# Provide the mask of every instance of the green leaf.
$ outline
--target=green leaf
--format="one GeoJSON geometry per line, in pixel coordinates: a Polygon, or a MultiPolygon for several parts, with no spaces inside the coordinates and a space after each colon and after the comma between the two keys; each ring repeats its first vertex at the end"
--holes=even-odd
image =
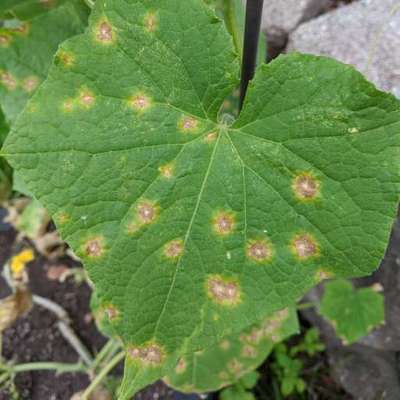
{"type": "Polygon", "coordinates": [[[338,280],[326,283],[324,295],[321,302],[320,311],[321,315],[332,323],[335,328],[338,335],[346,344],[353,343],[369,333],[373,329],[384,322],[384,297],[372,288],[368,288],[354,289],[352,284],[345,280],[338,280]]]}
{"type": "Polygon", "coordinates": [[[90,307],[97,327],[100,332],[104,335],[110,337],[115,337],[116,335],[112,322],[114,316],[113,312],[117,312],[112,307],[112,305],[108,305],[108,306],[101,302],[95,290],[91,293],[90,307]]]}
{"type": "Polygon", "coordinates": [[[11,168],[5,159],[0,158],[0,203],[6,200],[10,197],[12,190],[12,170],[11,168]]]}
{"type": "Polygon", "coordinates": [[[297,380],[290,377],[284,377],[281,383],[281,390],[282,394],[286,397],[290,395],[295,391],[296,387],[297,380]]]}
{"type": "MultiPolygon", "coordinates": [[[[68,38],[82,32],[87,24],[87,9],[80,0],[70,0],[65,4],[33,19],[25,22],[17,21],[7,21],[4,27],[0,28],[0,103],[3,109],[7,122],[11,125],[42,81],[47,77],[47,73],[59,44],[68,38]]],[[[40,3],[35,0],[36,5],[40,3]]]]}
{"type": "Polygon", "coordinates": [[[101,303],[114,307],[113,325],[127,346],[126,375],[119,397],[127,400],[132,392],[173,371],[181,354],[203,351],[227,336],[240,332],[291,304],[325,276],[358,276],[374,271],[383,254],[397,206],[399,186],[399,155],[400,115],[399,102],[392,96],[378,91],[352,68],[326,58],[291,54],[259,68],[249,91],[241,116],[231,127],[216,119],[223,100],[238,83],[239,64],[223,23],[199,0],[106,0],[96,3],[87,32],[63,43],[46,81],[37,91],[6,141],[3,154],[22,175],[28,187],[49,210],[65,240],[82,259],[96,285],[101,303]]]}
{"type": "MultiPolygon", "coordinates": [[[[167,375],[165,379],[169,386],[173,387],[182,392],[207,392],[214,391],[234,383],[248,374],[258,367],[270,353],[274,345],[299,331],[297,314],[294,306],[276,313],[261,323],[250,327],[239,334],[230,335],[224,338],[217,344],[208,348],[182,356],[177,363],[173,372],[167,375]]],[[[257,373],[254,380],[257,381],[257,373]]]]}
{"type": "Polygon", "coordinates": [[[16,18],[22,20],[27,20],[32,18],[36,16],[50,11],[68,1],[74,1],[72,0],[2,0],[0,6],[0,18],[5,19],[9,19],[16,18]]]}
{"type": "Polygon", "coordinates": [[[219,398],[222,400],[255,400],[255,398],[253,394],[244,390],[243,388],[239,388],[235,386],[236,387],[230,387],[225,389],[220,393],[219,398]]]}
{"type": "MultiPolygon", "coordinates": [[[[0,158],[0,202],[7,200],[11,194],[12,188],[12,170],[8,163],[4,158],[0,158]]],[[[5,117],[0,107],[0,148],[8,132],[9,128],[5,120],[5,117]]]]}
{"type": "Polygon", "coordinates": [[[2,145],[8,133],[9,129],[9,128],[6,122],[4,114],[1,108],[0,109],[0,146],[2,145]]]}
{"type": "MultiPolygon", "coordinates": [[[[203,0],[208,4],[214,8],[216,12],[225,22],[228,31],[232,36],[235,48],[238,54],[242,57],[244,32],[245,26],[245,8],[242,0],[203,0]]],[[[257,65],[265,64],[266,58],[266,37],[261,33],[258,44],[257,65]]]]}
{"type": "Polygon", "coordinates": [[[241,377],[238,383],[239,384],[246,389],[252,389],[257,383],[260,377],[260,373],[256,371],[252,371],[241,377]]]}

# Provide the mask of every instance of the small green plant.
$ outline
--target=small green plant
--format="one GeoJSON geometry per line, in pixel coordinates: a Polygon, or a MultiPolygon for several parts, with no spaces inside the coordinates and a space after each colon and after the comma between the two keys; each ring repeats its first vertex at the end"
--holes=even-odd
{"type": "Polygon", "coordinates": [[[302,340],[296,345],[289,347],[286,344],[282,343],[277,344],[274,348],[273,356],[274,360],[271,364],[272,371],[275,373],[280,383],[280,390],[283,396],[287,397],[293,394],[302,394],[306,389],[306,383],[301,376],[303,371],[304,365],[302,360],[298,356],[303,353],[310,357],[314,356],[325,349],[324,345],[319,341],[319,333],[317,329],[313,328],[307,330],[302,340]]]}
{"type": "MultiPolygon", "coordinates": [[[[177,370],[193,364],[194,377],[199,359],[208,369],[215,361],[210,351],[227,338],[238,341],[242,334],[273,320],[279,310],[290,309],[307,290],[327,277],[345,278],[366,275],[375,269],[383,254],[397,206],[400,178],[399,174],[400,104],[393,96],[377,90],[352,68],[325,57],[296,54],[284,55],[268,65],[260,65],[249,87],[241,114],[235,119],[226,117],[220,111],[225,99],[238,87],[241,49],[236,1],[210,2],[220,10],[225,23],[201,0],[106,0],[95,2],[86,30],[87,8],[82,0],[65,1],[48,10],[29,8],[29,0],[7,1],[0,6],[2,17],[18,16],[22,21],[9,20],[0,30],[0,102],[11,130],[1,151],[29,192],[50,212],[61,234],[82,261],[95,285],[98,307],[106,314],[111,336],[121,338],[126,356],[124,378],[117,399],[126,400],[145,385],[165,376],[175,386],[206,390],[232,382],[233,378],[195,381],[188,377],[178,381],[177,370]],[[36,69],[21,67],[13,49],[17,43],[25,59],[45,48],[42,62],[36,69]]],[[[233,346],[234,352],[227,361],[239,358],[244,344],[233,346]]],[[[301,392],[302,382],[291,380],[286,386],[301,392]]],[[[293,378],[300,366],[294,362],[286,367],[293,378]]]]}
{"type": "Polygon", "coordinates": [[[311,357],[312,357],[318,353],[325,350],[325,346],[321,343],[320,339],[319,332],[316,328],[311,328],[306,331],[302,341],[295,345],[290,348],[290,355],[295,356],[300,353],[304,353],[311,357]]]}
{"type": "Polygon", "coordinates": [[[254,388],[259,378],[260,374],[256,371],[252,371],[244,376],[237,380],[235,384],[221,391],[220,396],[220,400],[255,400],[255,396],[249,391],[254,388]]]}
{"type": "Polygon", "coordinates": [[[274,350],[274,361],[271,365],[272,370],[278,378],[282,395],[286,397],[295,393],[303,393],[306,388],[306,382],[300,377],[303,369],[303,362],[299,359],[292,356],[289,349],[284,343],[279,343],[274,350]]]}
{"type": "Polygon", "coordinates": [[[344,280],[337,280],[325,284],[325,291],[320,306],[319,311],[323,317],[330,321],[339,336],[346,345],[356,341],[384,322],[385,317],[384,304],[384,296],[373,287],[354,289],[352,283],[344,280]]]}

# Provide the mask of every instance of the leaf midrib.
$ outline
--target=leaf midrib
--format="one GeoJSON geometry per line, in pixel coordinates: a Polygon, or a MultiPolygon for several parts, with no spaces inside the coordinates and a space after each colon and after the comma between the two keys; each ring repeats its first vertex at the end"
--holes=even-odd
{"type": "MultiPolygon", "coordinates": [[[[185,235],[183,243],[183,249],[185,249],[191,232],[192,227],[198,211],[207,182],[212,166],[221,137],[223,133],[220,128],[213,151],[211,155],[209,163],[201,186],[194,210],[185,235]]],[[[172,292],[175,285],[177,274],[183,258],[184,258],[184,254],[176,264],[174,273],[172,281],[165,301],[162,309],[156,323],[154,330],[153,336],[155,339],[162,318],[164,314],[172,292]]]]}

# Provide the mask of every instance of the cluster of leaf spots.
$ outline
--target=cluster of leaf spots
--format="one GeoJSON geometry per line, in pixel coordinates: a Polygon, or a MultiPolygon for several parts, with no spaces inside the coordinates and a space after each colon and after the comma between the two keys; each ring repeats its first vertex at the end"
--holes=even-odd
{"type": "Polygon", "coordinates": [[[160,346],[154,343],[150,343],[140,347],[132,346],[128,346],[127,353],[128,357],[132,359],[133,361],[137,361],[141,366],[146,367],[158,366],[162,364],[164,356],[164,352],[160,346]]]}
{"type": "Polygon", "coordinates": [[[337,334],[346,345],[354,342],[365,336],[375,328],[384,323],[385,319],[384,296],[373,287],[354,289],[352,284],[348,281],[339,279],[325,284],[324,291],[319,311],[324,318],[331,322],[335,329],[337,334]]]}
{"type": "Polygon", "coordinates": [[[63,5],[65,1],[59,0],[50,2],[14,1],[4,0],[0,6],[0,15],[16,18],[20,15],[21,20],[15,19],[4,21],[0,31],[0,103],[3,109],[8,123],[12,124],[25,105],[27,101],[33,94],[39,85],[45,78],[59,44],[68,38],[82,32],[87,23],[87,8],[80,0],[72,0],[63,5]],[[26,12],[20,12],[23,8],[26,12]]]}
{"type": "Polygon", "coordinates": [[[277,312],[262,322],[247,329],[238,335],[236,334],[225,337],[217,344],[206,349],[180,357],[173,372],[167,375],[164,379],[168,384],[181,391],[188,392],[206,392],[216,390],[228,386],[259,366],[272,350],[274,344],[298,332],[298,322],[295,308],[291,307],[277,312]]]}
{"type": "Polygon", "coordinates": [[[219,275],[211,275],[207,280],[207,292],[210,298],[215,302],[222,305],[234,305],[238,304],[241,300],[241,290],[240,285],[238,281],[234,280],[227,279],[219,275]]]}
{"type": "Polygon", "coordinates": [[[51,10],[70,0],[2,0],[0,7],[0,19],[11,19],[30,20],[38,15],[46,13],[51,10]]]}
{"type": "MultiPolygon", "coordinates": [[[[55,218],[62,235],[83,260],[97,289],[101,304],[113,306],[119,316],[110,323],[130,351],[119,399],[128,399],[134,391],[167,374],[178,361],[178,355],[201,352],[231,334],[237,334],[297,300],[318,280],[327,276],[348,277],[362,275],[376,268],[384,251],[398,201],[400,114],[399,103],[393,96],[379,92],[354,69],[327,58],[294,54],[284,56],[259,69],[249,88],[243,110],[236,121],[218,117],[222,103],[238,84],[239,61],[224,25],[201,0],[106,0],[96,2],[87,32],[62,44],[51,70],[8,137],[2,153],[23,175],[29,189],[55,216],[68,215],[64,222],[55,218]]],[[[239,369],[236,361],[232,361],[231,370],[239,369]]]]}

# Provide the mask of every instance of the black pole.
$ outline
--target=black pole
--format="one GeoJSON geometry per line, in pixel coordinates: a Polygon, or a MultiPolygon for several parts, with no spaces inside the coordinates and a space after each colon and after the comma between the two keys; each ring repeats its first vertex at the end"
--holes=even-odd
{"type": "Polygon", "coordinates": [[[240,89],[240,99],[239,108],[241,111],[249,82],[254,76],[256,66],[258,45],[261,24],[263,5],[264,0],[247,0],[246,5],[246,15],[245,28],[244,41],[243,56],[240,89]]]}

